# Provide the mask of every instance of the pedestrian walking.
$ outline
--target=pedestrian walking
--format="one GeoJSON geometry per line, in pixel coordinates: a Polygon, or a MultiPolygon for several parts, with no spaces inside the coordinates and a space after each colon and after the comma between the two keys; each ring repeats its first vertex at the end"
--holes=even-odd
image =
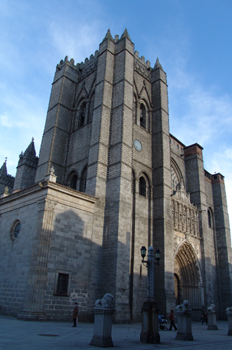
{"type": "Polygon", "coordinates": [[[177,329],[177,328],[174,322],[174,312],[172,308],[170,311],[170,315],[167,317],[169,318],[171,323],[170,326],[169,330],[171,331],[172,329],[172,325],[176,331],[177,329]]]}
{"type": "Polygon", "coordinates": [[[78,321],[78,317],[79,309],[77,301],[75,304],[74,302],[74,307],[72,315],[73,321],[73,326],[71,327],[76,327],[76,325],[78,321]]]}

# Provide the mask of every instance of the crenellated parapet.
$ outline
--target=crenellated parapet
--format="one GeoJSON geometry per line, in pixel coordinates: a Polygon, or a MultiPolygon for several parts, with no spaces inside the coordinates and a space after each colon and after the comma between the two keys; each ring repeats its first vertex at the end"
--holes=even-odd
{"type": "Polygon", "coordinates": [[[136,71],[145,78],[150,81],[151,77],[151,72],[150,61],[147,60],[145,63],[145,57],[143,56],[139,57],[139,55],[138,51],[135,51],[134,56],[135,58],[134,63],[134,67],[135,71],[136,71]]]}
{"type": "Polygon", "coordinates": [[[65,65],[68,65],[74,69],[78,72],[78,80],[82,80],[83,79],[97,69],[97,60],[99,55],[99,51],[97,50],[96,49],[94,56],[92,53],[89,58],[85,58],[85,61],[80,63],[77,63],[75,66],[75,61],[72,57],[69,61],[67,55],[63,61],[62,59],[58,65],[57,63],[56,70],[57,71],[59,71],[63,69],[65,65]]]}

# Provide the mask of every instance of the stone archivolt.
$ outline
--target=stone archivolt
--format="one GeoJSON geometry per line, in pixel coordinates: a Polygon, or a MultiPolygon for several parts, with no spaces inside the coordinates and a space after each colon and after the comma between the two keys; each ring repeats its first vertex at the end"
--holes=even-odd
{"type": "Polygon", "coordinates": [[[199,219],[198,210],[196,206],[190,202],[190,195],[185,191],[184,186],[182,180],[178,185],[176,191],[172,195],[172,202],[173,222],[173,226],[174,230],[185,234],[189,234],[200,237],[199,226],[199,219]]]}

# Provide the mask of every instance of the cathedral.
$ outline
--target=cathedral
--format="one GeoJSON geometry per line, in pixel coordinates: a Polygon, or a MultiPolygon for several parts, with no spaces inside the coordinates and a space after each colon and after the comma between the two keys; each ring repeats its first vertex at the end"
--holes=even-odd
{"type": "Polygon", "coordinates": [[[120,36],[112,37],[109,29],[97,51],[83,62],[75,64],[74,59],[65,58],[56,67],[39,156],[36,156],[33,138],[26,151],[20,154],[15,178],[7,173],[6,160],[0,169],[0,257],[1,261],[0,280],[0,312],[23,319],[52,320],[69,320],[73,303],[78,301],[81,321],[93,321],[94,302],[106,293],[112,293],[115,299],[114,322],[140,321],[142,306],[147,297],[147,268],[143,265],[140,250],[142,246],[158,248],[161,254],[159,266],[155,266],[154,291],[160,314],[166,315],[169,310],[187,299],[193,308],[193,319],[199,320],[202,307],[215,303],[218,318],[225,319],[225,308],[231,306],[232,286],[232,251],[224,179],[220,173],[211,174],[204,169],[202,145],[197,144],[185,145],[169,132],[167,77],[158,59],[153,67],[136,51],[127,30],[120,36]]]}

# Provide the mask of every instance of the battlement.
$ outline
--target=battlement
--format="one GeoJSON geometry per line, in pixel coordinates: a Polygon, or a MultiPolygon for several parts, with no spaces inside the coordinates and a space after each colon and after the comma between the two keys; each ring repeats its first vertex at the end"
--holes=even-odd
{"type": "Polygon", "coordinates": [[[69,61],[68,58],[68,56],[67,55],[63,61],[62,59],[58,65],[57,63],[57,70],[59,70],[66,64],[68,64],[75,68],[77,71],[82,70],[98,58],[99,52],[100,51],[96,50],[94,56],[92,53],[89,58],[85,58],[85,61],[80,63],[77,63],[75,66],[75,61],[72,57],[69,61]]]}
{"type": "Polygon", "coordinates": [[[185,156],[184,155],[184,151],[185,145],[175,137],[171,134],[170,135],[170,141],[171,149],[173,152],[181,157],[185,156]]]}
{"type": "Polygon", "coordinates": [[[143,56],[139,57],[139,53],[140,52],[136,51],[134,52],[134,56],[137,60],[148,68],[150,68],[150,62],[148,59],[145,63],[145,57],[143,56]]]}

